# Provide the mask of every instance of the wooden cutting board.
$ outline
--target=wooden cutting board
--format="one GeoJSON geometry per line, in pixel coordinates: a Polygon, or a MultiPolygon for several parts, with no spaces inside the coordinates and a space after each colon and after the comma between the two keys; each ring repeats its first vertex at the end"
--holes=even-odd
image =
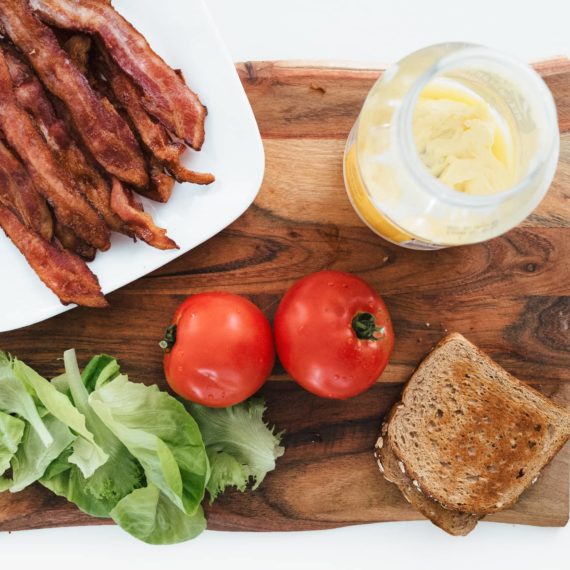
{"type": "MultiPolygon", "coordinates": [[[[264,185],[254,205],[237,222],[212,240],[158,271],[110,295],[110,310],[77,309],[21,331],[0,335],[0,347],[24,359],[47,377],[61,373],[63,350],[75,346],[82,363],[99,351],[118,356],[132,380],[164,385],[158,340],[176,307],[188,294],[215,289],[248,295],[272,318],[281,295],[292,282],[308,273],[326,268],[355,272],[370,282],[385,298],[394,320],[397,341],[392,361],[378,384],[365,394],[345,402],[321,400],[301,390],[278,368],[263,391],[268,401],[270,421],[286,431],[286,454],[256,493],[228,493],[208,510],[210,528],[229,530],[282,530],[322,529],[351,524],[421,518],[379,474],[371,452],[382,416],[400,395],[401,387],[425,353],[448,331],[460,331],[494,357],[502,366],[564,405],[570,405],[570,61],[561,59],[537,65],[556,97],[562,135],[561,162],[555,182],[538,210],[521,226],[502,237],[483,244],[435,252],[410,251],[390,245],[365,228],[350,207],[342,182],[342,156],[344,143],[366,95],[379,74],[378,70],[282,63],[248,63],[237,66],[264,138],[267,163],[264,185]]],[[[515,507],[488,520],[549,526],[565,525],[569,512],[569,449],[568,445],[515,507]]],[[[76,508],[37,486],[17,495],[0,494],[0,530],[10,530],[104,523],[80,513],[76,508]]]]}

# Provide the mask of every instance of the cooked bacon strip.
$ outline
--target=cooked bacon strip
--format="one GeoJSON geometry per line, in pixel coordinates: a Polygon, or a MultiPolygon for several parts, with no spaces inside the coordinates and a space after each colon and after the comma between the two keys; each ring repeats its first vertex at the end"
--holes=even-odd
{"type": "Polygon", "coordinates": [[[62,246],[62,247],[68,251],[76,254],[86,261],[94,261],[96,254],[96,250],[91,246],[79,238],[73,231],[57,222],[57,219],[54,230],[55,236],[62,246]]]}
{"type": "Polygon", "coordinates": [[[51,241],[53,234],[53,221],[51,213],[44,198],[36,190],[25,168],[6,146],[0,141],[0,203],[18,212],[25,225],[39,234],[44,240],[51,241]]]}
{"type": "Polygon", "coordinates": [[[42,85],[30,68],[20,57],[13,46],[4,43],[0,44],[10,75],[14,92],[19,105],[34,118],[39,129],[52,150],[57,150],[69,145],[67,126],[57,118],[54,108],[42,85]]]}
{"type": "Polygon", "coordinates": [[[106,105],[96,96],[86,79],[70,61],[65,51],[61,48],[53,31],[38,20],[31,11],[26,0],[0,0],[0,21],[3,25],[7,34],[27,58],[47,89],[63,102],[68,109],[73,120],[74,127],[93,156],[106,171],[135,186],[145,186],[148,181],[142,154],[135,137],[127,125],[111,106],[106,105]]]}
{"type": "MultiPolygon", "coordinates": [[[[88,36],[78,34],[69,38],[65,43],[65,48],[73,62],[81,69],[85,68],[88,81],[94,90],[115,106],[117,110],[133,130],[136,131],[130,118],[113,93],[107,80],[98,75],[93,73],[86,67],[90,56],[89,51],[91,40],[88,36]]],[[[165,202],[170,198],[174,185],[174,180],[164,173],[164,170],[152,155],[147,157],[149,177],[149,184],[143,188],[137,188],[138,193],[154,201],[165,202]]]]}
{"type": "MultiPolygon", "coordinates": [[[[165,172],[164,168],[155,156],[142,144],[147,162],[149,177],[149,184],[145,187],[136,189],[137,193],[152,200],[164,203],[168,201],[171,197],[175,182],[173,178],[165,172]]],[[[124,107],[115,95],[107,78],[92,69],[88,69],[87,77],[94,90],[103,96],[114,105],[117,110],[138,136],[138,133],[129,115],[126,111],[124,107]]]]}
{"type": "Polygon", "coordinates": [[[102,308],[108,305],[102,294],[97,278],[80,258],[62,249],[60,245],[48,242],[23,224],[16,215],[7,208],[0,206],[0,225],[9,238],[25,257],[29,264],[40,278],[59,298],[63,304],[74,303],[85,306],[102,308]]]}
{"type": "MultiPolygon", "coordinates": [[[[151,168],[150,169],[150,175],[151,183],[147,197],[156,201],[163,203],[168,202],[173,192],[175,181],[171,176],[164,172],[162,165],[154,157],[150,157],[151,168]]],[[[142,196],[146,194],[141,191],[142,196]]]]}
{"type": "Polygon", "coordinates": [[[123,223],[113,211],[110,205],[110,188],[108,184],[78,146],[72,136],[66,123],[59,118],[44,88],[28,65],[9,46],[3,46],[5,58],[9,69],[18,103],[35,119],[36,123],[59,163],[63,167],[70,173],[76,186],[98,212],[110,229],[131,235],[123,223]]]}
{"type": "Polygon", "coordinates": [[[143,95],[139,87],[113,62],[103,47],[94,59],[97,71],[106,78],[115,98],[128,115],[132,124],[144,146],[162,163],[178,182],[187,182],[206,185],[215,181],[213,174],[195,172],[184,167],[179,161],[186,148],[185,144],[173,142],[164,126],[150,117],[142,102],[143,95]]]}
{"type": "Polygon", "coordinates": [[[135,229],[136,236],[155,248],[163,250],[178,249],[177,244],[165,235],[167,230],[157,227],[149,214],[144,212],[142,205],[135,198],[133,193],[128,189],[123,187],[117,179],[113,179],[111,200],[112,206],[120,217],[131,227],[135,229]]]}
{"type": "Polygon", "coordinates": [[[147,110],[167,128],[198,151],[204,142],[204,125],[206,110],[195,93],[191,91],[172,69],[152,50],[145,38],[108,3],[97,0],[30,0],[30,4],[43,20],[57,27],[76,30],[98,35],[101,39],[116,62],[143,90],[144,96],[143,102],[147,110]]]}
{"type": "Polygon", "coordinates": [[[17,153],[27,169],[36,188],[42,193],[53,208],[56,215],[62,224],[70,228],[81,238],[98,249],[105,250],[110,247],[110,238],[109,231],[103,221],[73,186],[67,174],[57,163],[42,136],[37,129],[28,113],[20,107],[15,96],[8,67],[2,50],[0,48],[0,127],[12,149],[17,153]]]}

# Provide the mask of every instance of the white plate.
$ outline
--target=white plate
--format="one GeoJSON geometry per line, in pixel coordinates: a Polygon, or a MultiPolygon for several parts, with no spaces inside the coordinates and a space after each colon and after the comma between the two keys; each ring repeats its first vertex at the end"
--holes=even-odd
{"type": "MultiPolygon", "coordinates": [[[[197,92],[209,111],[206,123],[206,141],[201,152],[188,151],[187,163],[193,170],[214,172],[217,182],[206,188],[188,184],[177,185],[170,203],[161,205],[143,199],[145,207],[159,226],[168,228],[168,235],[178,243],[180,250],[165,252],[156,250],[140,242],[136,244],[124,236],[113,235],[112,247],[108,252],[100,253],[90,266],[100,280],[103,292],[107,294],[170,262],[215,235],[234,221],[251,205],[260,188],[264,170],[264,151],[256,121],[233,64],[204,4],[199,0],[115,0],[114,5],[149,41],[153,49],[173,67],[182,69],[189,86],[197,92]]],[[[24,258],[0,231],[0,333],[36,323],[73,308],[63,306],[52,292],[47,289],[27,264],[24,258]]]]}

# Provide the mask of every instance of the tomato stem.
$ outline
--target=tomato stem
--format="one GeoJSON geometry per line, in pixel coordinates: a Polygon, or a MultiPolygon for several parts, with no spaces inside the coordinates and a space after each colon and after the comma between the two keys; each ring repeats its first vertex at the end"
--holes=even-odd
{"type": "Polygon", "coordinates": [[[385,331],[385,327],[378,327],[376,323],[376,318],[373,314],[366,312],[361,312],[356,314],[352,320],[352,327],[357,337],[362,340],[377,341],[379,340],[377,333],[384,337],[385,331]]]}
{"type": "Polygon", "coordinates": [[[165,332],[163,339],[159,342],[159,346],[166,352],[169,353],[174,345],[176,341],[176,334],[177,328],[175,324],[168,326],[165,332]]]}

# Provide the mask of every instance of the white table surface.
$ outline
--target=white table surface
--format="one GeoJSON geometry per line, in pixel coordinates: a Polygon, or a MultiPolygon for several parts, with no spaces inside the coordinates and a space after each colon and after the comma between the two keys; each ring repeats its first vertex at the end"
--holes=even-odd
{"type": "MultiPolygon", "coordinates": [[[[207,532],[193,542],[169,547],[150,547],[136,541],[115,527],[72,528],[0,534],[0,563],[2,568],[75,569],[137,569],[176,568],[210,570],[226,567],[230,570],[326,569],[361,570],[371,568],[471,569],[566,570],[570,567],[570,525],[563,530],[483,523],[467,538],[451,538],[427,522],[378,524],[318,532],[257,534],[207,532]]],[[[386,63],[427,44],[451,40],[474,41],[507,51],[527,61],[562,54],[570,55],[570,0],[336,0],[206,0],[234,59],[324,59],[386,63]]]]}

